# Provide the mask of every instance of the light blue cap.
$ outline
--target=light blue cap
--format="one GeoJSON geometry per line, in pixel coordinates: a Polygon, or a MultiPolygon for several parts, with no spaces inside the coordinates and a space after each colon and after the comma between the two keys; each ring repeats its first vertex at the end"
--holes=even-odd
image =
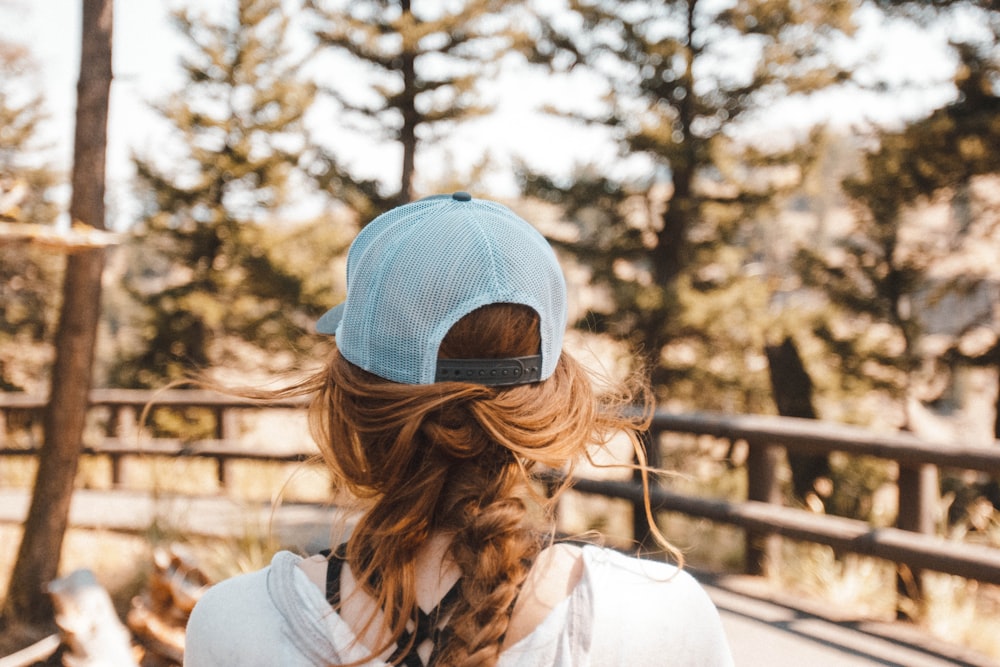
{"type": "Polygon", "coordinates": [[[552,375],[560,354],[567,321],[566,283],[552,247],[537,230],[500,203],[473,198],[463,191],[452,194],[433,196],[390,210],[369,223],[354,240],[347,255],[347,299],[323,315],[316,324],[317,332],[336,335],[338,350],[348,361],[384,379],[407,384],[430,384],[443,379],[505,385],[543,380],[552,375]],[[513,303],[531,307],[540,317],[541,357],[489,360],[437,360],[440,342],[457,321],[477,308],[492,303],[513,303]]]}

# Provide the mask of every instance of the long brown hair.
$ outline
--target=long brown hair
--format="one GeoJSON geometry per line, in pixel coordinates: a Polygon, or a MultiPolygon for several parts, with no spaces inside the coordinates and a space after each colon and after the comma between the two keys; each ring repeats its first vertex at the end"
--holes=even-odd
{"type": "MultiPolygon", "coordinates": [[[[460,598],[450,618],[437,664],[451,666],[494,665],[497,661],[517,593],[543,540],[526,519],[525,491],[537,486],[538,472],[547,468],[569,473],[593,445],[600,446],[622,430],[630,435],[642,462],[641,447],[635,433],[648,425],[648,409],[641,414],[623,408],[650,403],[642,385],[611,393],[596,391],[591,375],[564,351],[552,376],[543,382],[502,388],[455,382],[408,386],[381,379],[348,362],[335,350],[321,377],[314,378],[309,424],[337,487],[363,502],[363,512],[348,541],[347,560],[358,582],[383,612],[389,638],[385,645],[371,648],[374,657],[398,641],[416,607],[416,553],[431,534],[442,532],[453,536],[449,554],[461,571],[460,598]]],[[[536,354],[539,348],[538,317],[532,309],[514,304],[495,304],[474,310],[451,329],[440,346],[439,358],[496,358],[536,354]]]]}

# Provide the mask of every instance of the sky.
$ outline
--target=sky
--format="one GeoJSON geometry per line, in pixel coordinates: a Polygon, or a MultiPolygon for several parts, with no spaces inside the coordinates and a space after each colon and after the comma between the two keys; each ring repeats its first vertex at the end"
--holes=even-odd
{"type": "MultiPolygon", "coordinates": [[[[418,154],[420,175],[443,176],[448,167],[469,168],[487,150],[493,154],[499,169],[488,187],[498,196],[514,195],[510,166],[512,158],[522,158],[542,171],[565,175],[575,163],[594,161],[612,163],[621,161],[613,141],[600,131],[575,127],[540,113],[543,103],[572,101],[574,107],[595,104],[600,92],[600,84],[581,75],[567,80],[519,71],[507,75],[491,84],[491,96],[499,106],[489,118],[460,125],[448,138],[418,154]]],[[[177,0],[120,0],[115,3],[113,58],[114,79],[111,102],[108,153],[109,205],[118,227],[125,225],[130,214],[128,187],[131,174],[130,151],[155,153],[166,136],[147,106],[183,84],[176,64],[180,44],[166,16],[177,0]]],[[[52,119],[47,130],[55,146],[54,163],[68,169],[71,160],[73,116],[79,63],[80,0],[0,0],[0,39],[26,44],[38,64],[52,119]]],[[[943,33],[924,34],[904,27],[889,27],[870,21],[861,31],[852,57],[866,64],[874,78],[899,81],[933,81],[946,78],[952,65],[943,48],[943,33]]],[[[895,97],[889,102],[858,94],[849,97],[830,95],[810,103],[789,103],[760,119],[760,132],[778,132],[824,118],[845,127],[870,121],[888,123],[901,116],[917,116],[946,101],[951,92],[948,86],[915,86],[909,94],[895,97]]],[[[363,137],[339,134],[337,144],[360,177],[384,177],[396,167],[395,147],[363,137]]],[[[202,0],[197,6],[217,6],[225,0],[202,0]]]]}

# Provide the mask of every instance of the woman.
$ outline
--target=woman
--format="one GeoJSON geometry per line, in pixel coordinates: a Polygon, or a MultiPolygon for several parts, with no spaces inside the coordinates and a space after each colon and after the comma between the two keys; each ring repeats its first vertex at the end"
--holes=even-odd
{"type": "Polygon", "coordinates": [[[427,198],[390,211],[363,228],[347,254],[347,299],[319,319],[317,330],[335,336],[336,349],[324,371],[287,394],[312,394],[311,427],[337,486],[359,501],[359,514],[348,541],[328,553],[304,559],[282,551],[265,570],[227,580],[209,590],[194,610],[187,629],[186,666],[213,665],[499,665],[504,666],[731,665],[731,659],[716,610],[698,584],[686,573],[665,563],[640,561],[600,547],[553,543],[527,520],[529,495],[539,496],[538,473],[549,469],[570,472],[574,463],[621,431],[629,433],[642,460],[635,431],[647,423],[622,416],[639,393],[597,394],[592,378],[561,348],[566,322],[566,284],[552,249],[539,233],[504,206],[460,193],[427,198]]]}

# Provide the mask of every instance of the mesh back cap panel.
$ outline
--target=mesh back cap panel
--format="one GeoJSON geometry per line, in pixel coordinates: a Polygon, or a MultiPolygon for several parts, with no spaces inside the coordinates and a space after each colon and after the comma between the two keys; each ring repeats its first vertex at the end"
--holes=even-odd
{"type": "Polygon", "coordinates": [[[439,343],[457,321],[476,308],[493,303],[514,303],[531,307],[540,315],[542,368],[541,379],[551,376],[559,357],[567,318],[565,281],[552,248],[539,232],[502,204],[455,194],[431,197],[392,210],[375,219],[358,234],[347,255],[347,300],[318,322],[317,330],[335,334],[341,354],[354,364],[385,379],[408,384],[434,383],[439,343]]]}

